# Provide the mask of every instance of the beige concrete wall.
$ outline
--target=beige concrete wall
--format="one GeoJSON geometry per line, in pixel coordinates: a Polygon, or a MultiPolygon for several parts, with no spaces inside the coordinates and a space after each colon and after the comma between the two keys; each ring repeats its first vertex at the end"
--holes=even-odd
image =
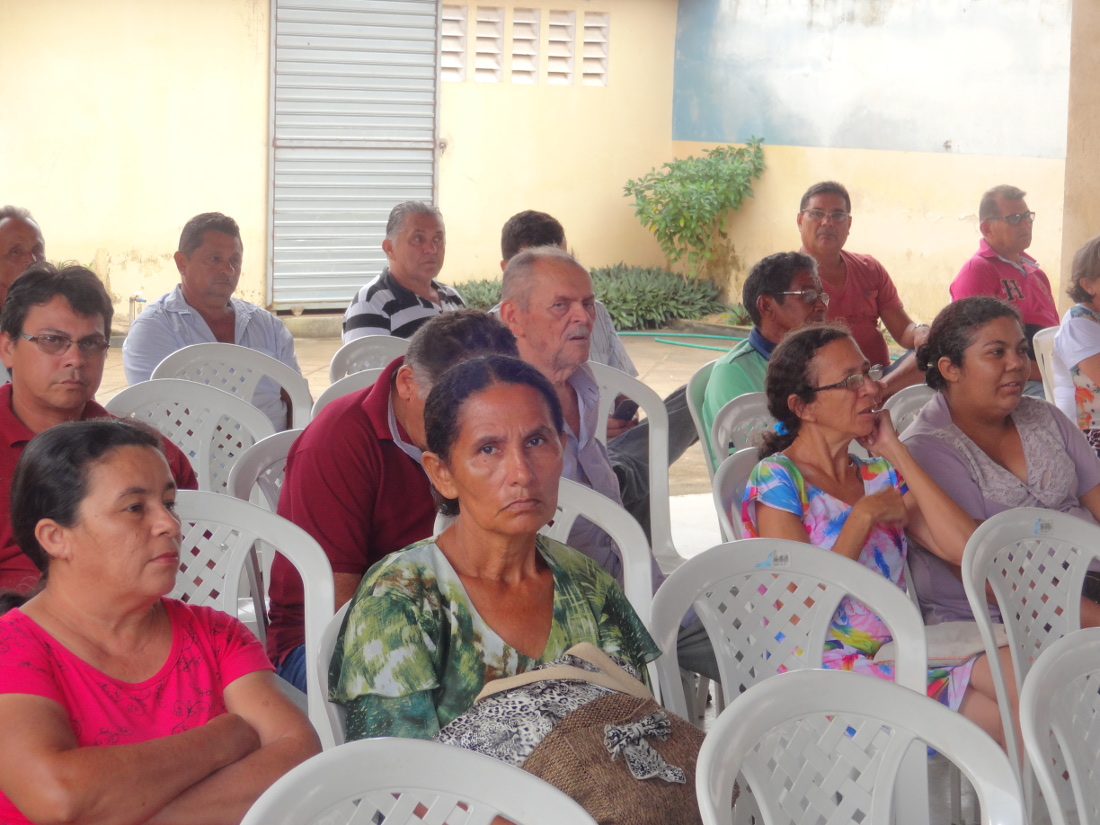
{"type": "Polygon", "coordinates": [[[503,83],[445,82],[441,84],[439,134],[447,146],[439,161],[439,202],[446,220],[449,244],[443,279],[452,283],[499,274],[499,228],[510,215],[527,208],[551,212],[564,224],[572,250],[590,267],[619,262],[659,266],[664,261],[657,244],[638,222],[622,190],[625,182],[670,159],[672,80],[677,4],[668,0],[540,0],[506,4],[505,33],[506,53],[513,7],[576,10],[579,22],[585,12],[610,12],[609,81],[607,87],[547,85],[544,81],[546,56],[546,12],[543,16],[540,81],[536,86],[510,83],[510,61],[506,54],[503,83]]]}
{"type": "Polygon", "coordinates": [[[0,71],[5,115],[0,120],[0,201],[29,207],[42,226],[50,260],[73,259],[94,266],[125,313],[127,297],[136,290],[153,299],[179,281],[171,256],[185,220],[202,211],[223,211],[241,223],[246,262],[238,296],[263,304],[265,267],[268,95],[268,0],[79,0],[0,0],[0,71]]]}
{"type": "MultiPolygon", "coordinates": [[[[1100,154],[1100,50],[1096,47],[1100,39],[1100,5],[1093,0],[1074,0],[1072,14],[1071,71],[1065,183],[1064,230],[1061,273],[1063,286],[1067,283],[1073,254],[1083,243],[1100,231],[1100,168],[1096,161],[1100,154]]],[[[1065,297],[1059,305],[1064,309],[1069,301],[1065,297]]]]}
{"type": "MultiPolygon", "coordinates": [[[[999,183],[1011,183],[1026,190],[1028,206],[1037,213],[1031,253],[1055,280],[1061,264],[1064,161],[1047,159],[771,146],[765,145],[766,172],[754,186],[755,193],[730,220],[729,229],[743,266],[733,294],[740,296],[740,283],[753,262],[771,253],[799,248],[800,240],[795,221],[802,193],[814,182],[837,179],[848,188],[853,200],[853,223],[847,250],[875,255],[888,269],[908,310],[915,317],[929,322],[949,299],[948,286],[962,264],[975,252],[980,238],[977,214],[981,192],[999,183]]],[[[675,142],[672,147],[677,157],[700,152],[710,144],[675,142]]]]}

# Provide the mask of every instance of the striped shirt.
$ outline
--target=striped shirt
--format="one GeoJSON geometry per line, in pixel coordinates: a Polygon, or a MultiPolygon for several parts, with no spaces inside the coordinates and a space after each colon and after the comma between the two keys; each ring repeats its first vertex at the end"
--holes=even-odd
{"type": "Polygon", "coordinates": [[[465,305],[459,293],[451,287],[432,281],[432,286],[440,295],[440,303],[436,304],[417,295],[399,283],[387,267],[378,276],[361,288],[345,312],[343,322],[343,343],[370,335],[385,335],[409,339],[421,325],[434,316],[446,311],[462,309],[465,305]]]}

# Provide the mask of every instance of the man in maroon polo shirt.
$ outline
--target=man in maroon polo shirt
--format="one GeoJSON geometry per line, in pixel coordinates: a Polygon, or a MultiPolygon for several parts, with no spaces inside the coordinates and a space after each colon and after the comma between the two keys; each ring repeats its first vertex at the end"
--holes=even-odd
{"type": "MultiPolygon", "coordinates": [[[[8,513],[10,489],[15,466],[25,446],[33,436],[54,425],[71,421],[110,416],[93,398],[101,383],[114,306],[96,274],[81,266],[69,266],[60,270],[46,262],[32,264],[12,285],[0,313],[0,356],[11,374],[11,382],[0,387],[0,588],[26,592],[38,582],[39,571],[14,542],[8,513]]],[[[185,455],[165,439],[165,453],[176,484],[180,489],[197,489],[197,479],[185,455]]]]}
{"type": "MultiPolygon", "coordinates": [[[[327,405],[296,440],[289,453],[277,513],[300,526],[318,541],[331,561],[334,576],[336,609],[350,601],[366,571],[384,556],[432,534],[435,513],[430,484],[419,461],[426,444],[422,409],[432,386],[449,367],[482,355],[499,354],[519,357],[514,336],[501,322],[481,310],[464,309],[441,314],[428,321],[413,335],[406,355],[393,361],[370,388],[341,397],[327,405]]],[[[307,664],[304,654],[304,604],[301,578],[287,560],[278,555],[272,565],[267,650],[280,676],[304,691],[307,664]]]]}

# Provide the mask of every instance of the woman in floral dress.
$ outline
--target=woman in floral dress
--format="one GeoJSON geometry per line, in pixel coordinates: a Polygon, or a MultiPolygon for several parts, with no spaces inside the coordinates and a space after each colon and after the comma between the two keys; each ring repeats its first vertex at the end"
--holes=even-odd
{"type": "MultiPolygon", "coordinates": [[[[741,516],[748,536],[781,538],[810,543],[863,564],[905,589],[906,529],[935,553],[957,563],[976,524],[936,486],[901,444],[886,412],[879,410],[881,367],[871,367],[844,326],[822,325],[791,332],[772,354],[766,382],[769,410],[777,421],[775,432],[769,433],[746,490],[741,516]],[[853,438],[878,457],[863,460],[848,453],[853,438]]],[[[892,668],[872,661],[879,647],[890,640],[888,628],[877,616],[852,599],[844,599],[835,615],[824,655],[825,666],[893,679],[892,668]]],[[[971,719],[1004,744],[990,668],[982,655],[957,666],[929,669],[928,694],[971,719]]]]}

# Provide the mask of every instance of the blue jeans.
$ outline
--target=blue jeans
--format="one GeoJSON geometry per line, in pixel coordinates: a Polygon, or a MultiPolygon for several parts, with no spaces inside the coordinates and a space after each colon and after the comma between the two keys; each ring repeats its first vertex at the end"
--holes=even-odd
{"type": "Polygon", "coordinates": [[[276,674],[304,693],[307,689],[306,677],[307,667],[304,644],[293,649],[276,668],[276,674]]]}

